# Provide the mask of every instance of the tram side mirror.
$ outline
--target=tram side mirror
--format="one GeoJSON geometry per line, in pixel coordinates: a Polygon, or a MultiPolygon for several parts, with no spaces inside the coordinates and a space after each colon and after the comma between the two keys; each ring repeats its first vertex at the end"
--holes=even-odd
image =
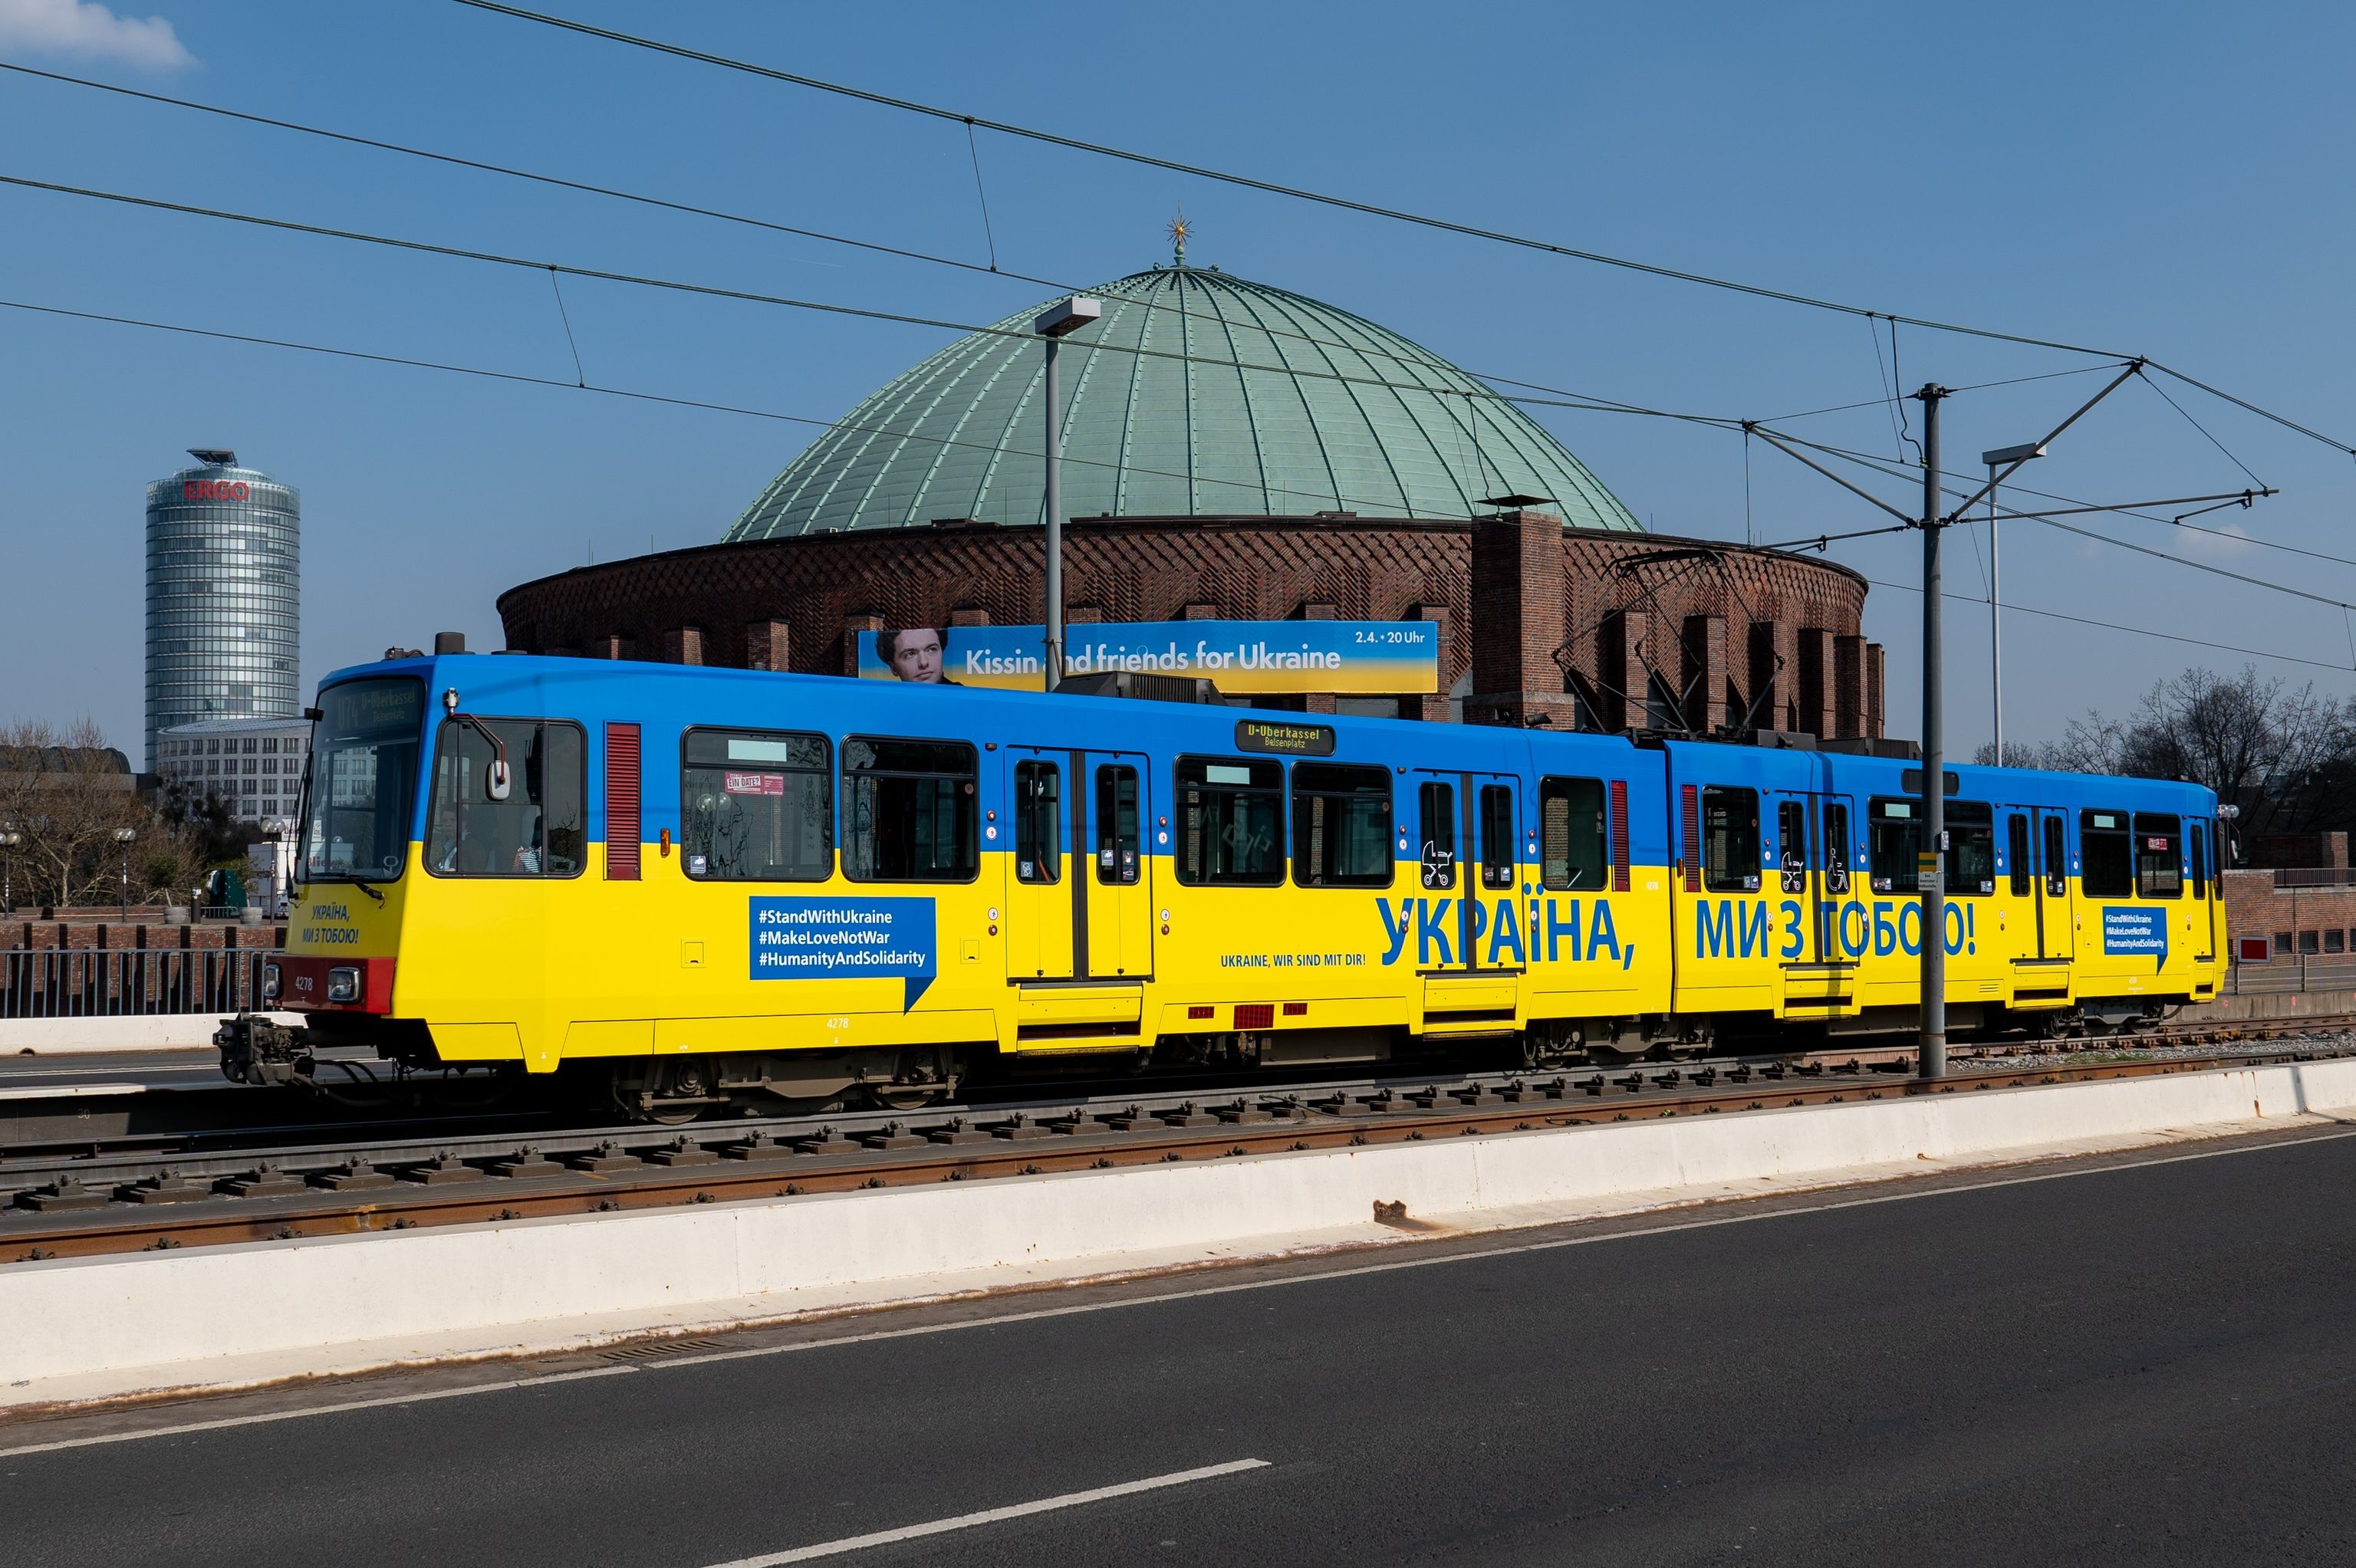
{"type": "Polygon", "coordinates": [[[503,802],[510,797],[512,786],[511,768],[504,758],[496,758],[488,765],[486,774],[486,792],[488,799],[495,802],[503,802]]]}

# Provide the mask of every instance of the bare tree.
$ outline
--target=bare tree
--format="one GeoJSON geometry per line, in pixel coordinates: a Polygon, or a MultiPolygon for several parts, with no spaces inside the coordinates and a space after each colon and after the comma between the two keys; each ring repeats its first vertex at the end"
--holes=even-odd
{"type": "Polygon", "coordinates": [[[37,720],[0,724],[0,825],[21,835],[22,842],[12,850],[14,892],[18,901],[36,905],[112,904],[122,895],[126,858],[129,862],[131,897],[143,901],[156,891],[184,900],[203,851],[187,830],[160,818],[138,795],[126,759],[108,747],[95,722],[86,720],[61,727],[37,720]],[[116,836],[126,827],[135,835],[127,847],[116,836]]]}
{"type": "MultiPolygon", "coordinates": [[[[2356,816],[2356,706],[2316,694],[2311,685],[2290,689],[2283,679],[2262,680],[2253,666],[2233,676],[2196,667],[2153,686],[2129,718],[2115,720],[2094,711],[2070,721],[2061,741],[2032,748],[2007,746],[2007,764],[2120,775],[2189,779],[2214,789],[2221,801],[2240,807],[2244,832],[2300,832],[2349,827],[2356,816]]],[[[1977,761],[1992,761],[1989,748],[1982,746],[1977,761]]]]}
{"type": "MultiPolygon", "coordinates": [[[[2091,710],[2083,716],[2068,720],[2062,740],[2039,743],[2007,742],[2003,765],[2010,767],[2095,773],[2115,774],[2123,771],[2129,736],[2128,726],[2091,710]]],[[[1996,761],[1992,743],[1981,743],[1973,758],[1977,765],[1992,765],[1996,761]]]]}
{"type": "Polygon", "coordinates": [[[2261,680],[2253,666],[2230,677],[2196,667],[2152,688],[2132,722],[2122,760],[2126,771],[2147,776],[2191,778],[2241,808],[2247,832],[2295,831],[2313,826],[2313,819],[2337,804],[2344,810],[2345,793],[2328,786],[2335,772],[2343,774],[2355,742],[2351,712],[2336,699],[2318,697],[2310,685],[2289,690],[2283,679],[2261,680]]]}

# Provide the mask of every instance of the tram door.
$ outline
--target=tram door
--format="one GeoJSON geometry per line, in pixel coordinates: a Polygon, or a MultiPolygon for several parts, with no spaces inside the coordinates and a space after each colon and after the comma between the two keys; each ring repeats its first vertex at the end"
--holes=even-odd
{"type": "Polygon", "coordinates": [[[2222,911],[2222,891],[2215,883],[2215,866],[2211,858],[2211,833],[2215,826],[2214,822],[2188,822],[2189,854],[2192,869],[2190,891],[2195,902],[2193,917],[2197,961],[2213,961],[2217,947],[2217,927],[2222,911]]]}
{"type": "Polygon", "coordinates": [[[1523,970],[1527,955],[1520,932],[1492,929],[1500,919],[1519,923],[1522,827],[1518,781],[1509,776],[1483,773],[1415,773],[1412,824],[1419,836],[1420,911],[1410,939],[1417,943],[1419,968],[1429,976],[1486,974],[1509,976],[1523,970]]]}
{"type": "Polygon", "coordinates": [[[2037,905],[2038,962],[2056,965],[2067,964],[2075,954],[2075,925],[2074,897],[2067,843],[2066,814],[2060,810],[2041,809],[2037,812],[2038,850],[2037,905]]]}
{"type": "Polygon", "coordinates": [[[1773,815],[1775,879],[1771,884],[1772,943],[1782,965],[1783,998],[1788,1008],[1845,1008],[1852,1000],[1851,965],[1839,946],[1838,909],[1847,883],[1847,802],[1814,794],[1771,791],[1767,799],[1773,815]]]}
{"type": "Polygon", "coordinates": [[[1011,746],[1007,749],[1011,848],[1006,891],[1006,927],[1009,977],[1015,980],[1073,977],[1075,971],[1071,836],[1067,796],[1072,753],[1011,746]]]}
{"type": "Polygon", "coordinates": [[[1139,754],[1007,747],[1011,840],[1006,887],[1008,974],[1012,980],[1094,979],[1141,980],[1152,974],[1152,870],[1144,834],[1151,816],[1148,768],[1139,754]]]}
{"type": "Polygon", "coordinates": [[[1154,926],[1152,859],[1146,848],[1146,827],[1152,821],[1146,761],[1141,755],[1090,752],[1081,755],[1088,775],[1087,812],[1075,820],[1075,834],[1089,847],[1084,890],[1085,973],[1092,978],[1141,979],[1152,976],[1154,926]]]}

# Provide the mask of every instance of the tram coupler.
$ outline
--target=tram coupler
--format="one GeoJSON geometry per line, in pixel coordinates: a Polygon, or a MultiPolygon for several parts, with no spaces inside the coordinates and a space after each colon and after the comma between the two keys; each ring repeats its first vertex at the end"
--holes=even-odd
{"type": "Polygon", "coordinates": [[[264,1018],[243,1013],[223,1020],[214,1037],[223,1074],[230,1082],[255,1085],[310,1084],[316,1065],[304,1030],[280,1024],[264,1018]]]}

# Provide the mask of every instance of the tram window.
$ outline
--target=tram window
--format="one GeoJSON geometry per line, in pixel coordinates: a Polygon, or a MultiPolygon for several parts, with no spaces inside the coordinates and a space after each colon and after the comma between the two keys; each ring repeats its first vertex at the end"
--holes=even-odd
{"type": "Polygon", "coordinates": [[[1796,799],[1778,802],[1777,815],[1778,826],[1777,859],[1783,891],[1787,892],[1804,892],[1806,888],[1807,855],[1804,805],[1796,799]]]}
{"type": "Polygon", "coordinates": [[[1944,858],[1944,888],[1950,895],[1975,896],[1994,894],[1996,888],[1993,820],[1991,807],[1987,802],[1947,801],[1944,814],[1949,844],[1944,858]]]}
{"type": "Polygon", "coordinates": [[[815,734],[698,729],[688,731],[682,741],[680,854],[686,875],[696,880],[823,880],[832,872],[832,785],[829,741],[815,734]]]}
{"type": "Polygon", "coordinates": [[[2018,812],[2008,814],[2008,891],[2015,897],[2028,896],[2032,891],[2033,872],[2030,861],[2030,836],[2027,816],[2018,812]]]}
{"type": "Polygon", "coordinates": [[[1132,885],[1139,881],[1141,830],[1138,770],[1127,764],[1099,764],[1096,776],[1097,880],[1103,885],[1132,885]]]}
{"type": "Polygon", "coordinates": [[[1486,889],[1512,889],[1515,884],[1518,862],[1515,848],[1515,830],[1513,795],[1509,785],[1483,784],[1479,791],[1479,842],[1482,886],[1486,889]]]}
{"type": "Polygon", "coordinates": [[[969,881],[978,873],[978,809],[976,760],[973,748],[964,742],[852,737],[842,742],[842,769],[844,797],[843,871],[851,880],[864,881],[969,881]]]}
{"type": "Polygon", "coordinates": [[[1706,787],[1701,793],[1701,807],[1705,889],[1713,891],[1757,891],[1761,886],[1761,834],[1757,792],[1745,788],[1706,787]]]}
{"type": "Polygon", "coordinates": [[[581,874],[585,856],[585,744],[581,728],[571,723],[492,719],[443,723],[438,738],[426,864],[435,875],[465,877],[572,877],[581,874]],[[504,752],[511,783],[505,800],[491,800],[487,787],[490,764],[504,752]],[[497,749],[484,729],[498,738],[497,749]]]}
{"type": "Polygon", "coordinates": [[[1428,781],[1419,786],[1419,800],[1421,886],[1430,891],[1453,890],[1457,883],[1457,830],[1454,785],[1442,782],[1428,781]]]}
{"type": "Polygon", "coordinates": [[[1026,760],[1016,764],[1014,803],[1016,865],[1017,880],[1024,883],[1045,884],[1060,881],[1064,848],[1059,768],[1051,763],[1026,760]]]}
{"type": "Polygon", "coordinates": [[[1828,803],[1823,805],[1821,819],[1825,850],[1825,891],[1828,895],[1844,896],[1849,891],[1849,861],[1853,849],[1848,823],[1847,803],[1828,803]]]}
{"type": "Polygon", "coordinates": [[[2045,892],[2049,898],[2065,898],[2069,892],[2069,873],[2063,819],[2059,813],[2048,813],[2044,817],[2043,848],[2045,892]]]}
{"type": "Polygon", "coordinates": [[[1183,885],[1280,886],[1285,871],[1281,840],[1284,805],[1282,764],[1270,760],[1180,758],[1174,767],[1179,834],[1176,874],[1183,885]]]}
{"type": "Polygon", "coordinates": [[[2134,865],[2127,816],[2122,812],[2082,811],[2082,890],[2089,897],[2126,897],[2134,894],[2134,865]]]}
{"type": "Polygon", "coordinates": [[[2204,828],[2196,823],[2189,827],[2192,885],[2191,890],[2194,900],[2206,899],[2209,878],[2204,828]]]}
{"type": "Polygon", "coordinates": [[[1912,895],[1919,891],[1919,856],[1922,847],[1921,803],[1917,800],[1875,797],[1869,801],[1869,868],[1872,891],[1912,895]]]}
{"type": "Polygon", "coordinates": [[[2174,899],[2181,896],[2183,879],[2180,853],[2179,818],[2173,815],[2137,814],[2133,820],[2136,891],[2141,897],[2174,899]]]}
{"type": "Polygon", "coordinates": [[[1604,784],[1599,780],[1550,777],[1541,780],[1541,881],[1547,890],[1602,890],[1608,869],[1604,784]]]}
{"type": "Polygon", "coordinates": [[[1387,887],[1393,880],[1390,775],[1386,768],[1301,762],[1292,767],[1293,878],[1301,887],[1387,887]]]}

